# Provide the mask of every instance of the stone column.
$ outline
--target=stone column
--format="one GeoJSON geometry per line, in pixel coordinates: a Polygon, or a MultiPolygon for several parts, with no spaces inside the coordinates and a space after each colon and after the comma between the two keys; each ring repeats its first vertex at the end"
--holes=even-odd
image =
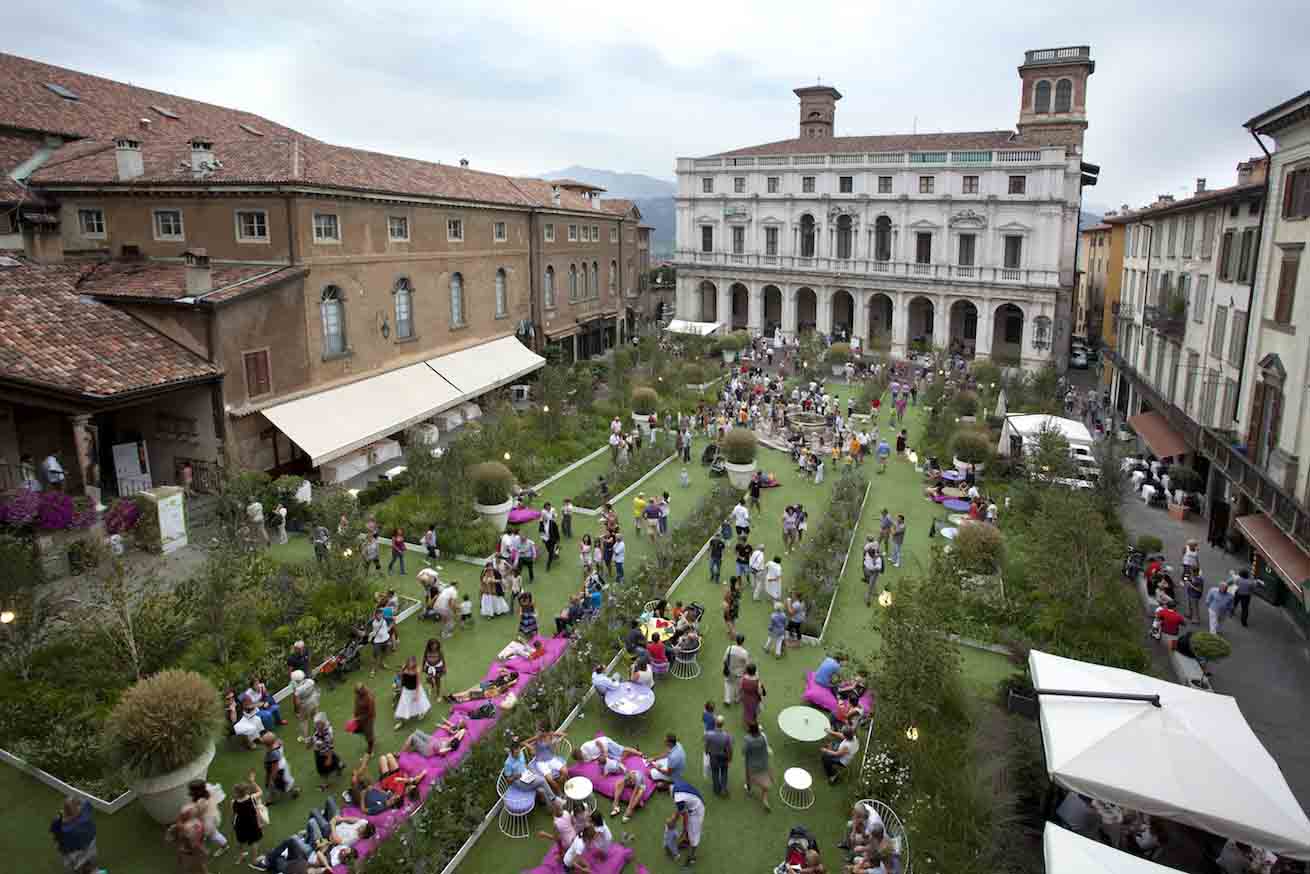
{"type": "Polygon", "coordinates": [[[780,286],[782,327],[784,337],[790,339],[796,336],[798,331],[798,309],[795,287],[780,286]]]}
{"type": "Polygon", "coordinates": [[[854,298],[852,336],[860,338],[862,347],[866,347],[869,339],[868,330],[868,310],[869,292],[852,288],[851,292],[854,298]]]}
{"type": "Polygon", "coordinates": [[[932,341],[934,346],[945,349],[949,342],[949,313],[944,295],[938,295],[933,299],[934,314],[933,337],[932,341]]]}
{"type": "Polygon", "coordinates": [[[909,334],[909,297],[903,292],[898,292],[893,297],[892,338],[891,355],[895,357],[903,357],[907,354],[909,334]]]}
{"type": "Polygon", "coordinates": [[[732,331],[732,297],[730,284],[720,281],[717,286],[717,306],[716,315],[718,323],[722,326],[724,331],[732,331]]]}
{"type": "Polygon", "coordinates": [[[816,331],[829,336],[832,332],[832,301],[833,289],[826,287],[815,288],[816,294],[816,331]]]}
{"type": "Polygon", "coordinates": [[[762,286],[757,283],[749,283],[748,288],[748,327],[754,336],[762,333],[764,325],[764,307],[762,286]]]}
{"type": "Polygon", "coordinates": [[[986,298],[977,302],[978,312],[978,320],[975,350],[975,357],[978,361],[990,358],[992,348],[994,312],[992,302],[986,298]]]}

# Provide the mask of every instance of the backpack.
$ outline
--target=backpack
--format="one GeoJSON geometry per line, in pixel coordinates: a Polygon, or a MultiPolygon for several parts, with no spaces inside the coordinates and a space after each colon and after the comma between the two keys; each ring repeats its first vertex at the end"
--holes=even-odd
{"type": "Polygon", "coordinates": [[[469,714],[469,718],[481,720],[494,718],[496,715],[496,707],[492,702],[488,701],[483,703],[476,709],[469,714]]]}

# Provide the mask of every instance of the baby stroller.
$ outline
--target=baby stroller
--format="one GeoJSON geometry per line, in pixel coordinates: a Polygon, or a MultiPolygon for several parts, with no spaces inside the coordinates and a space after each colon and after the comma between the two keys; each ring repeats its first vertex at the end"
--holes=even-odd
{"type": "Polygon", "coordinates": [[[798,825],[791,828],[788,835],[784,859],[775,869],[774,874],[790,874],[801,869],[805,865],[806,853],[810,850],[818,851],[819,847],[818,842],[806,828],[798,825]]]}
{"type": "Polygon", "coordinates": [[[710,442],[706,447],[702,454],[701,461],[702,465],[712,466],[719,459],[721,454],[719,445],[710,442]]]}
{"type": "Polygon", "coordinates": [[[344,681],[346,674],[359,668],[361,663],[361,653],[366,635],[362,628],[354,628],[350,638],[338,652],[325,661],[319,672],[320,681],[329,681],[334,685],[338,685],[344,681]]]}

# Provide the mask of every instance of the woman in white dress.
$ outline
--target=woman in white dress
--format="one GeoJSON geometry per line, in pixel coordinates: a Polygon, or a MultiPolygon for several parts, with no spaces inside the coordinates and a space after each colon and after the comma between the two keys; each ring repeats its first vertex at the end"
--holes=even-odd
{"type": "Polygon", "coordinates": [[[394,729],[399,730],[405,721],[412,719],[420,719],[430,711],[431,705],[420,679],[420,674],[417,657],[410,656],[399,674],[400,686],[400,694],[395,711],[396,724],[394,729]]]}

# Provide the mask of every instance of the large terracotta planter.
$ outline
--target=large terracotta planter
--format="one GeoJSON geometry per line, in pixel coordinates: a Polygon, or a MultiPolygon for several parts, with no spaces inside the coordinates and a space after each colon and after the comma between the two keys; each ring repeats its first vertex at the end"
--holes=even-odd
{"type": "Polygon", "coordinates": [[[1168,512],[1170,517],[1179,521],[1183,521],[1188,518],[1189,510],[1187,506],[1183,504],[1177,504],[1170,502],[1168,505],[1168,512]]]}
{"type": "Polygon", "coordinates": [[[498,531],[504,531],[507,527],[509,515],[515,503],[511,497],[499,505],[483,505],[474,501],[474,508],[477,513],[495,526],[498,531]]]}
{"type": "Polygon", "coordinates": [[[738,464],[724,461],[729,481],[734,488],[741,490],[748,488],[752,477],[758,468],[754,461],[747,464],[738,464]]]}
{"type": "Polygon", "coordinates": [[[135,782],[131,786],[140,802],[152,819],[164,826],[175,821],[182,805],[190,801],[186,785],[193,780],[205,778],[210,764],[215,756],[215,747],[211,742],[203,754],[190,763],[171,773],[135,782]]]}

